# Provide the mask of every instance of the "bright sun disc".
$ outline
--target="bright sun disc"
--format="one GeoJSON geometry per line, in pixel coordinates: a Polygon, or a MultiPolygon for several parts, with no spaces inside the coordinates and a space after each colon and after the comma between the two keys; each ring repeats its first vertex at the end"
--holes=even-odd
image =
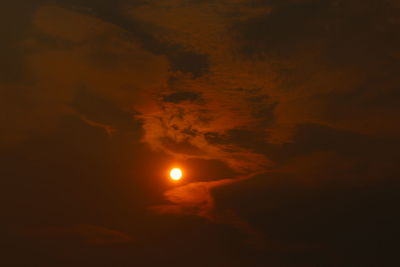
{"type": "Polygon", "coordinates": [[[182,177],[182,173],[181,169],[177,168],[173,168],[172,170],[171,168],[170,175],[171,179],[176,181],[181,179],[182,177]]]}

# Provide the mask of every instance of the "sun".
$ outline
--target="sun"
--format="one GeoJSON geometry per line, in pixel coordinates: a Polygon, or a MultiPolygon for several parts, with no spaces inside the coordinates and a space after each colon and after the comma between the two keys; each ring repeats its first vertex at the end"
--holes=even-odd
{"type": "Polygon", "coordinates": [[[181,179],[182,177],[182,170],[179,168],[175,168],[171,169],[169,173],[170,177],[172,180],[177,181],[181,179]]]}

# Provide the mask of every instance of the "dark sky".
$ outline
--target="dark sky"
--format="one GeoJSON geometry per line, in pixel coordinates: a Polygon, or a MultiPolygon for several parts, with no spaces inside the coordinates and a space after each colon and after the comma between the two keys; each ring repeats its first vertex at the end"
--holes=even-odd
{"type": "Polygon", "coordinates": [[[372,267],[400,266],[399,238],[400,170],[400,0],[87,0],[17,0],[2,2],[0,10],[0,165],[1,245],[0,266],[59,267],[115,266],[240,267],[372,267]],[[168,169],[179,165],[184,171],[184,179],[173,183],[168,177],[168,169]]]}

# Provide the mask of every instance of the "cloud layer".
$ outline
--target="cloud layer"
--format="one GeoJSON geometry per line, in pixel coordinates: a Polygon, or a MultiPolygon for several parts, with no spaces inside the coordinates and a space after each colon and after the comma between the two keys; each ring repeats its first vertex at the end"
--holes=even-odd
{"type": "Polygon", "coordinates": [[[380,244],[391,244],[399,219],[394,215],[398,199],[399,123],[400,20],[399,1],[346,0],[239,0],[197,1],[189,0],[133,1],[56,0],[52,1],[21,1],[6,3],[0,12],[5,21],[0,27],[2,31],[0,74],[0,144],[2,209],[6,219],[0,229],[30,229],[34,240],[51,240],[37,246],[25,236],[6,231],[5,241],[11,263],[22,251],[43,266],[58,266],[97,263],[121,266],[174,264],[182,266],[338,266],[392,263],[391,245],[380,248],[380,244]],[[164,175],[173,164],[181,164],[187,174],[183,183],[171,185],[164,175]],[[67,243],[77,245],[83,252],[69,250],[76,258],[61,254],[67,243]],[[48,256],[49,244],[56,244],[54,258],[48,256]],[[248,246],[244,239],[250,239],[254,246],[248,246]],[[49,228],[45,225],[68,225],[49,228]]]}

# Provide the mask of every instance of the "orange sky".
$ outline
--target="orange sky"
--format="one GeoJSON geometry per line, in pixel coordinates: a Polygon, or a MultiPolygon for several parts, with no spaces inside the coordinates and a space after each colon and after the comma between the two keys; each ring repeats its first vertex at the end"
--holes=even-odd
{"type": "Polygon", "coordinates": [[[176,0],[147,1],[127,0],[108,1],[102,0],[44,1],[18,0],[4,4],[1,9],[0,118],[1,196],[5,221],[1,223],[6,254],[4,266],[98,266],[102,263],[112,266],[256,266],[396,266],[393,251],[395,229],[400,219],[395,213],[398,196],[399,125],[400,43],[399,35],[400,1],[345,0],[218,0],[214,1],[176,0]],[[177,165],[184,170],[184,178],[176,183],[169,180],[168,171],[177,165]]]}

